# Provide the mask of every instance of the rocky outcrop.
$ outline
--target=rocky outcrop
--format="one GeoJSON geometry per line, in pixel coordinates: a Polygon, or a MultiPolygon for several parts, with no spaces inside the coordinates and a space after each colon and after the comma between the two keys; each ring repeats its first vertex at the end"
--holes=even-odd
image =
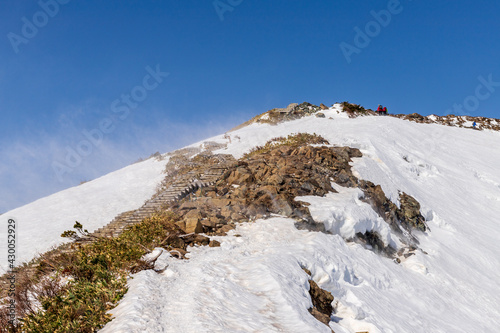
{"type": "MultiPolygon", "coordinates": [[[[332,304],[334,300],[333,295],[329,292],[319,287],[317,283],[311,278],[308,282],[310,287],[309,292],[313,306],[308,311],[319,321],[328,326],[329,324],[331,315],[335,312],[332,304]]],[[[311,277],[311,272],[303,267],[303,270],[311,277]]]]}
{"type": "MultiPolygon", "coordinates": [[[[419,243],[412,233],[414,229],[426,231],[425,221],[420,212],[420,206],[416,200],[405,193],[400,194],[400,209],[386,197],[381,187],[370,182],[358,179],[353,175],[350,164],[352,158],[363,156],[358,149],[346,147],[310,146],[308,142],[322,144],[329,143],[319,136],[300,134],[286,138],[275,138],[263,147],[258,147],[237,161],[230,155],[215,155],[208,151],[202,151],[195,149],[186,149],[172,156],[167,165],[167,172],[170,176],[163,183],[162,189],[140,209],[122,214],[105,227],[95,232],[94,236],[116,237],[126,228],[160,211],[171,210],[180,218],[176,225],[186,234],[226,235],[239,222],[250,221],[276,214],[294,218],[298,228],[324,232],[324,226],[313,221],[306,203],[296,201],[295,197],[307,195],[323,196],[329,192],[335,192],[331,185],[332,182],[347,187],[359,187],[364,193],[364,198],[401,238],[409,247],[419,243]]],[[[376,233],[356,234],[357,240],[370,246],[373,250],[384,253],[389,256],[395,256],[395,249],[385,246],[376,233]]],[[[173,248],[186,250],[180,241],[173,239],[173,248]]]]}
{"type": "MultiPolygon", "coordinates": [[[[403,241],[409,246],[418,244],[418,240],[412,235],[412,230],[417,229],[423,232],[427,230],[425,219],[420,212],[420,205],[416,199],[405,193],[400,193],[400,208],[387,198],[380,185],[376,185],[370,181],[360,180],[358,184],[365,194],[363,200],[370,204],[375,211],[391,226],[392,231],[400,235],[403,241]]],[[[376,234],[372,234],[362,238],[373,247],[380,249],[380,242],[376,234]]],[[[385,248],[386,252],[393,253],[391,249],[385,248]]]]}
{"type": "Polygon", "coordinates": [[[332,181],[351,187],[357,186],[357,180],[352,174],[349,163],[352,157],[361,157],[359,149],[344,147],[335,147],[289,146],[285,145],[272,148],[268,150],[250,155],[228,168],[215,184],[198,190],[184,199],[172,205],[171,209],[183,219],[179,225],[186,232],[197,232],[202,228],[206,234],[224,234],[233,228],[235,222],[243,222],[278,214],[293,218],[300,222],[317,226],[313,221],[307,208],[303,203],[294,200],[296,196],[311,195],[322,196],[329,192],[335,192],[331,185],[332,181]]]}
{"type": "Polygon", "coordinates": [[[477,125],[475,129],[478,130],[489,130],[500,131],[500,119],[482,117],[464,116],[449,115],[443,116],[434,115],[424,116],[417,113],[407,114],[400,114],[390,115],[390,116],[418,123],[437,124],[448,126],[463,128],[467,128],[472,129],[472,123],[476,122],[477,125]]]}
{"type": "Polygon", "coordinates": [[[400,193],[400,209],[397,209],[396,214],[398,218],[401,222],[404,227],[408,230],[415,229],[422,231],[426,231],[427,227],[425,223],[425,219],[420,212],[420,204],[416,199],[409,195],[403,192],[404,193],[400,193]]]}
{"type": "Polygon", "coordinates": [[[334,299],[331,293],[327,291],[320,288],[313,280],[309,280],[310,288],[309,292],[313,303],[313,308],[310,309],[311,314],[326,325],[330,322],[330,317],[333,312],[333,308],[332,303],[334,299]]]}
{"type": "MultiPolygon", "coordinates": [[[[329,192],[335,192],[331,185],[332,181],[344,187],[359,187],[364,193],[364,199],[390,225],[392,229],[408,247],[417,245],[418,241],[413,235],[414,229],[426,231],[425,221],[420,212],[420,206],[416,200],[405,193],[400,194],[400,208],[387,198],[381,187],[371,182],[357,179],[353,174],[349,164],[352,158],[362,156],[358,149],[346,147],[310,146],[298,139],[299,133],[296,138],[279,138],[247,155],[243,158],[228,165],[223,173],[213,185],[197,189],[183,199],[171,203],[169,208],[182,218],[177,225],[186,233],[205,233],[209,235],[224,235],[235,227],[235,223],[248,221],[276,214],[294,218],[298,228],[324,232],[324,226],[314,222],[305,203],[296,201],[295,197],[307,195],[323,196],[329,192]]],[[[356,234],[357,240],[368,245],[376,252],[381,252],[390,257],[396,256],[396,249],[384,245],[377,233],[356,234]]],[[[217,160],[215,156],[200,157],[205,162],[217,160]]]]}

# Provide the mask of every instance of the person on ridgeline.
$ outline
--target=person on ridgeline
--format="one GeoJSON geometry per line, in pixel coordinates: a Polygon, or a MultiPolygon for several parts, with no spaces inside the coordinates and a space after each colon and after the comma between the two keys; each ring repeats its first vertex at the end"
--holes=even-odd
{"type": "Polygon", "coordinates": [[[379,104],[377,110],[376,110],[378,115],[381,115],[383,113],[384,109],[383,109],[382,105],[379,104]]]}
{"type": "Polygon", "coordinates": [[[476,127],[477,125],[475,121],[474,121],[472,125],[474,130],[475,128],[476,130],[476,127]]]}
{"type": "Polygon", "coordinates": [[[384,106],[383,109],[383,114],[386,115],[387,115],[387,107],[384,106]]]}

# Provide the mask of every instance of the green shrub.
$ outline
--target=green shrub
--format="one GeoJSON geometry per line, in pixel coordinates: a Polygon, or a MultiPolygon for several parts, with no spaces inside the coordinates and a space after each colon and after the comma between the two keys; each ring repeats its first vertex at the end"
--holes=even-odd
{"type": "Polygon", "coordinates": [[[363,106],[356,104],[350,103],[346,101],[341,103],[342,107],[343,107],[344,111],[350,114],[360,113],[364,114],[367,113],[367,108],[366,110],[363,106]]]}
{"type": "Polygon", "coordinates": [[[274,138],[270,140],[263,146],[257,146],[251,149],[249,153],[245,154],[245,158],[252,156],[254,154],[258,154],[267,152],[277,147],[282,146],[288,146],[292,147],[299,146],[306,144],[330,144],[327,140],[320,136],[315,133],[311,134],[307,133],[290,134],[286,137],[280,137],[274,138]]]}

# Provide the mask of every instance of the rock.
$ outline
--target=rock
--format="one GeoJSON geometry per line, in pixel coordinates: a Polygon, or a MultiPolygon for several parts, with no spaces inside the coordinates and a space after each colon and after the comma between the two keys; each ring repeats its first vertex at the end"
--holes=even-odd
{"type": "Polygon", "coordinates": [[[286,216],[291,216],[293,212],[293,209],[284,196],[280,195],[278,195],[273,202],[273,208],[275,213],[280,214],[286,216]]]}
{"type": "Polygon", "coordinates": [[[413,113],[413,114],[406,115],[406,119],[415,121],[419,122],[424,121],[425,118],[421,115],[417,113],[413,113]]]}
{"type": "Polygon", "coordinates": [[[400,194],[400,209],[397,210],[396,213],[401,222],[419,230],[426,231],[425,218],[421,215],[420,210],[420,205],[418,201],[404,192],[400,194]]]}
{"type": "Polygon", "coordinates": [[[321,102],[320,107],[322,110],[326,110],[329,108],[327,106],[322,103],[321,102]]]}
{"type": "Polygon", "coordinates": [[[286,109],[287,112],[291,112],[294,111],[299,104],[297,103],[292,103],[288,105],[286,109]]]}
{"type": "Polygon", "coordinates": [[[242,214],[238,212],[236,212],[231,214],[230,219],[233,221],[240,221],[248,219],[242,214]]]}
{"type": "Polygon", "coordinates": [[[247,207],[246,212],[248,215],[248,216],[252,217],[256,216],[261,215],[261,216],[266,214],[266,208],[260,205],[252,204],[247,207]]]}
{"type": "Polygon", "coordinates": [[[318,311],[326,315],[330,316],[333,312],[333,308],[332,303],[334,299],[331,293],[327,291],[320,288],[313,280],[309,280],[310,288],[309,292],[314,306],[318,311]]]}
{"type": "Polygon", "coordinates": [[[244,197],[246,194],[248,190],[248,187],[244,185],[241,186],[237,188],[233,191],[234,196],[239,197],[244,197]]]}
{"type": "Polygon", "coordinates": [[[350,176],[343,168],[338,174],[335,180],[338,183],[342,185],[343,185],[350,182],[350,176]]]}
{"type": "Polygon", "coordinates": [[[206,219],[203,219],[200,221],[203,226],[206,227],[211,228],[215,228],[218,223],[220,223],[220,219],[219,219],[215,217],[210,217],[206,219]]]}
{"type": "Polygon", "coordinates": [[[184,241],[179,237],[174,235],[170,235],[165,241],[164,245],[169,246],[172,248],[178,248],[185,249],[186,246],[184,241]]]}
{"type": "Polygon", "coordinates": [[[313,185],[309,182],[305,182],[301,185],[301,189],[305,190],[306,191],[310,192],[314,191],[314,189],[313,185]]]}
{"type": "Polygon", "coordinates": [[[233,225],[228,224],[223,226],[219,229],[218,229],[216,233],[217,235],[226,236],[229,231],[235,229],[235,226],[233,225]]]}
{"type": "Polygon", "coordinates": [[[229,184],[233,184],[240,185],[251,183],[254,179],[253,175],[251,174],[249,170],[244,167],[239,167],[235,170],[234,170],[228,178],[227,181],[229,184]]]}
{"type": "Polygon", "coordinates": [[[226,206],[222,208],[220,212],[221,215],[226,218],[230,218],[233,212],[233,208],[230,206],[226,206]]]}
{"type": "Polygon", "coordinates": [[[198,245],[202,246],[209,245],[210,241],[210,238],[207,237],[202,235],[196,234],[189,234],[191,235],[184,236],[183,239],[186,244],[191,245],[198,245]]]}
{"type": "Polygon", "coordinates": [[[175,223],[175,225],[176,225],[182,230],[185,232],[186,225],[185,221],[182,220],[175,223]]]}
{"type": "Polygon", "coordinates": [[[194,209],[190,210],[183,216],[185,220],[190,219],[196,219],[201,220],[202,218],[202,216],[199,209],[194,209]]]}
{"type": "Polygon", "coordinates": [[[275,185],[279,185],[283,184],[284,181],[282,177],[277,174],[275,174],[268,178],[267,182],[270,184],[275,185]]]}
{"type": "Polygon", "coordinates": [[[174,248],[169,251],[172,256],[177,258],[180,259],[186,259],[185,256],[187,253],[187,251],[183,249],[179,248],[174,248]]]}
{"type": "Polygon", "coordinates": [[[321,118],[326,118],[325,114],[320,112],[317,112],[315,115],[316,117],[321,118]]]}
{"type": "Polygon", "coordinates": [[[184,231],[187,233],[203,233],[203,227],[199,219],[195,218],[188,218],[190,219],[186,219],[185,222],[186,223],[184,231]]]}
{"type": "Polygon", "coordinates": [[[228,199],[213,199],[208,203],[213,206],[217,208],[222,208],[230,205],[231,201],[228,199]]]}
{"type": "Polygon", "coordinates": [[[317,309],[313,307],[314,308],[309,309],[309,312],[319,321],[326,325],[329,325],[330,320],[330,316],[322,313],[317,309]]]}
{"type": "Polygon", "coordinates": [[[219,241],[215,240],[211,240],[209,244],[209,247],[220,247],[220,245],[221,245],[219,241]]]}
{"type": "Polygon", "coordinates": [[[187,201],[183,203],[182,203],[179,208],[181,210],[189,210],[198,208],[198,205],[196,201],[187,201]]]}

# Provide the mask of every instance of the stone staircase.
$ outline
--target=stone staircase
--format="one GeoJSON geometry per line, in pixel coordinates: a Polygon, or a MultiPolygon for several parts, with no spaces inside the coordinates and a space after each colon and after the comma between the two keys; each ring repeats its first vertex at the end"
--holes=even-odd
{"type": "Polygon", "coordinates": [[[220,163],[201,170],[191,171],[181,176],[163,191],[149,200],[139,209],[122,213],[113,219],[110,223],[90,234],[91,236],[89,240],[94,237],[117,237],[129,226],[139,223],[161,209],[165,209],[168,205],[181,199],[201,188],[212,186],[221,177],[232,163],[222,158],[220,163]]]}

